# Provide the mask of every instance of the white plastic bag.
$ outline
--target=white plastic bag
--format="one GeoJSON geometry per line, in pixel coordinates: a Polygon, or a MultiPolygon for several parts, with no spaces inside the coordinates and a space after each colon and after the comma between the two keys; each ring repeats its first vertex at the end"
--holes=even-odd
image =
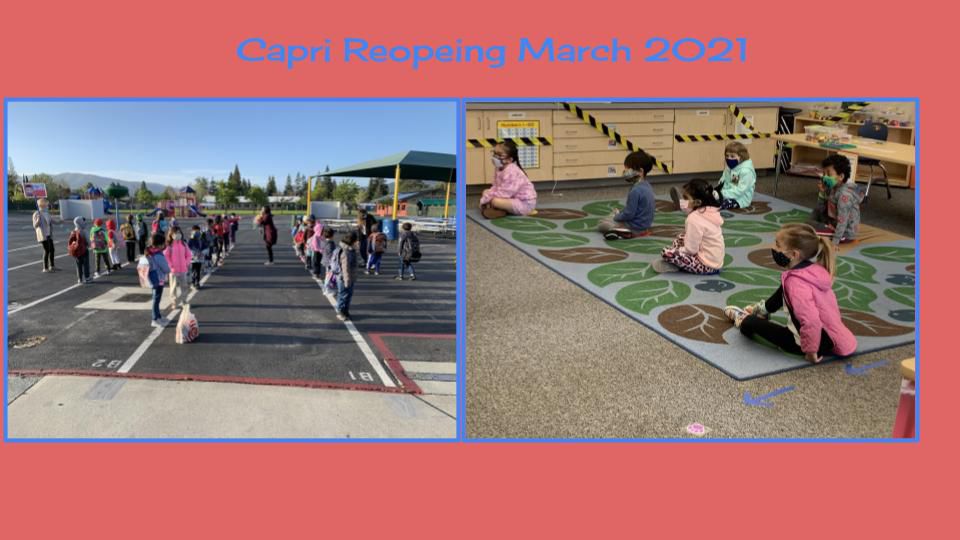
{"type": "Polygon", "coordinates": [[[140,287],[149,289],[153,288],[149,275],[150,271],[150,264],[148,258],[145,256],[141,256],[138,262],[137,269],[139,279],[140,287]]]}
{"type": "Polygon", "coordinates": [[[199,337],[199,328],[197,318],[192,312],[188,303],[183,308],[177,324],[175,340],[177,344],[182,344],[194,341],[199,337]]]}

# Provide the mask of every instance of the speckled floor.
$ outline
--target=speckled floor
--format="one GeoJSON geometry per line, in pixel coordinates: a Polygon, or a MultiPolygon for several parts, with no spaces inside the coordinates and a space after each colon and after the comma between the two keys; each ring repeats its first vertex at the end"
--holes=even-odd
{"type": "MultiPolygon", "coordinates": [[[[892,428],[899,390],[898,360],[915,355],[911,345],[858,357],[854,365],[861,366],[882,360],[889,363],[858,375],[849,374],[841,363],[825,365],[739,383],[681,349],[536,262],[502,240],[467,221],[467,435],[472,438],[689,437],[686,426],[697,421],[707,427],[706,437],[888,437],[892,428]],[[796,388],[772,399],[772,408],[749,407],[742,402],[745,391],[758,396],[790,385],[796,388]]],[[[863,222],[912,237],[914,229],[913,191],[895,189],[893,200],[887,201],[881,190],[876,190],[864,213],[863,222]]],[[[554,196],[549,187],[538,187],[541,202],[583,201],[625,197],[626,187],[564,191],[562,183],[554,196]]],[[[777,197],[809,207],[815,203],[816,191],[812,179],[782,177],[777,197]]],[[[772,195],[773,176],[759,178],[758,191],[772,195]]],[[[653,189],[662,198],[673,184],[656,184],[653,189]]],[[[467,199],[474,206],[476,195],[467,199]]]]}

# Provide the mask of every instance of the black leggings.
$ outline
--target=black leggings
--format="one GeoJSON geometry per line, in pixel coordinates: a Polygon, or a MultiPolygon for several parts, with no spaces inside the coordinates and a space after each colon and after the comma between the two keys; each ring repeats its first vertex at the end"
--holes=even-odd
{"type": "MultiPolygon", "coordinates": [[[[745,337],[751,338],[755,335],[764,338],[785,352],[792,354],[804,355],[804,353],[796,341],[794,334],[786,327],[755,315],[749,315],[741,321],[740,330],[745,337]]],[[[834,348],[834,344],[826,331],[822,330],[818,356],[826,356],[832,354],[834,348]]]]}
{"type": "Polygon", "coordinates": [[[135,262],[136,256],[136,241],[126,241],[126,246],[127,258],[128,262],[132,263],[135,262]]]}
{"type": "Polygon", "coordinates": [[[98,252],[95,254],[96,260],[96,272],[99,273],[101,272],[101,259],[104,264],[105,271],[109,272],[113,266],[110,260],[108,252],[98,252]]]}
{"type": "Polygon", "coordinates": [[[266,247],[268,254],[268,259],[269,263],[274,261],[273,250],[273,245],[268,243],[267,242],[266,247]]]}
{"type": "Polygon", "coordinates": [[[41,242],[44,251],[43,264],[45,270],[54,269],[54,242],[52,238],[48,236],[45,240],[41,242]]]}
{"type": "Polygon", "coordinates": [[[142,235],[138,241],[140,254],[145,255],[146,244],[147,240],[145,233],[144,235],[142,235]]]}

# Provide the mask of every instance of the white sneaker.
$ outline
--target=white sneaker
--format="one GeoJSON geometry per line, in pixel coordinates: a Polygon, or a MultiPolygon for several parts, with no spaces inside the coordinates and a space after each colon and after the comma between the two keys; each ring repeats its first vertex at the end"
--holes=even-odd
{"type": "Polygon", "coordinates": [[[150,325],[156,328],[162,328],[166,326],[162,324],[161,324],[160,320],[153,320],[150,325]]]}
{"type": "Polygon", "coordinates": [[[166,327],[170,322],[170,320],[164,317],[160,318],[158,321],[162,327],[166,327]]]}
{"type": "Polygon", "coordinates": [[[266,266],[270,266],[274,264],[273,262],[265,262],[264,265],[266,266]]]}
{"type": "Polygon", "coordinates": [[[742,322],[748,315],[745,310],[739,307],[735,306],[726,306],[723,311],[726,316],[732,321],[737,328],[739,328],[742,322]]]}

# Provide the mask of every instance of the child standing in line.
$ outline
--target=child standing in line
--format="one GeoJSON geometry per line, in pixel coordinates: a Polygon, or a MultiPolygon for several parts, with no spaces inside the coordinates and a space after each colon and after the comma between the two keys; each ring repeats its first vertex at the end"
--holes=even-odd
{"type": "Polygon", "coordinates": [[[117,226],[115,221],[112,218],[107,220],[106,224],[107,232],[109,257],[111,262],[111,270],[120,270],[120,263],[118,251],[119,238],[117,232],[117,226]]]}
{"type": "Polygon", "coordinates": [[[153,292],[152,313],[152,326],[159,328],[165,327],[170,321],[162,316],[159,307],[167,276],[170,274],[170,268],[163,254],[165,240],[162,233],[157,232],[152,237],[151,244],[146,253],[146,256],[149,263],[149,277],[153,292]]]}
{"type": "Polygon", "coordinates": [[[315,233],[315,222],[314,218],[311,214],[305,221],[304,236],[305,269],[306,269],[313,274],[313,257],[312,240],[315,233]]]}
{"type": "Polygon", "coordinates": [[[75,229],[71,233],[68,238],[67,250],[70,255],[75,258],[77,268],[78,284],[87,283],[91,282],[90,275],[90,263],[88,245],[85,233],[85,224],[86,218],[79,216],[74,218],[75,229]]]}
{"type": "Polygon", "coordinates": [[[720,206],[719,195],[707,181],[702,179],[693,179],[683,187],[683,196],[680,202],[681,209],[687,214],[684,233],[674,240],[672,246],[662,251],[662,258],[653,262],[652,268],[659,273],[682,271],[694,274],[707,275],[719,273],[725,256],[725,245],[722,231],[723,219],[720,214],[720,206]]]}
{"type": "Polygon", "coordinates": [[[856,339],[842,321],[837,299],[832,289],[835,266],[835,256],[832,244],[826,239],[818,236],[814,228],[807,224],[787,224],[778,232],[772,253],[774,261],[780,266],[786,268],[781,277],[782,286],[767,300],[744,308],[729,305],[724,311],[746,337],[761,336],[787,353],[803,354],[808,361],[818,363],[827,355],[847,356],[855,352],[857,345],[856,339]],[[787,327],[768,321],[768,316],[785,307],[789,315],[787,327]]]}
{"type": "Polygon", "coordinates": [[[331,286],[331,281],[333,261],[333,254],[336,248],[336,244],[333,239],[334,237],[334,230],[331,228],[326,228],[323,232],[323,239],[321,245],[321,265],[324,270],[323,278],[324,282],[323,293],[328,296],[333,296],[334,292],[331,286]]]}
{"type": "Polygon", "coordinates": [[[212,218],[208,218],[202,226],[202,231],[207,248],[204,259],[205,267],[207,273],[211,272],[216,261],[215,259],[217,254],[216,249],[216,237],[213,228],[214,223],[212,218]]]}
{"type": "Polygon", "coordinates": [[[99,277],[101,273],[101,260],[103,263],[103,267],[106,274],[110,274],[112,266],[109,258],[108,247],[107,234],[103,227],[103,220],[97,217],[94,221],[94,225],[91,229],[89,243],[93,250],[96,261],[96,270],[94,277],[99,277]]]}
{"type": "Polygon", "coordinates": [[[625,158],[623,180],[634,184],[627,197],[625,206],[622,210],[614,209],[610,216],[600,221],[598,225],[598,231],[608,240],[626,239],[650,235],[649,229],[654,219],[656,207],[655,197],[652,187],[645,179],[654,166],[654,159],[641,149],[630,154],[625,158]]]}
{"type": "Polygon", "coordinates": [[[519,154],[517,145],[511,141],[503,141],[494,147],[491,159],[496,171],[491,188],[484,190],[480,202],[481,212],[484,218],[491,219],[502,217],[508,214],[524,216],[534,214],[537,202],[537,193],[532,183],[519,163],[519,154]]]}
{"type": "Polygon", "coordinates": [[[192,288],[199,290],[203,263],[207,249],[206,241],[199,225],[193,225],[188,243],[188,247],[191,253],[191,284],[192,288]]]}
{"type": "Polygon", "coordinates": [[[230,217],[230,238],[231,246],[236,246],[236,235],[238,231],[239,227],[240,217],[236,213],[232,213],[230,217]]]}
{"type": "Polygon", "coordinates": [[[394,279],[402,281],[406,269],[409,268],[411,281],[416,280],[415,272],[413,263],[418,262],[421,258],[420,246],[418,236],[412,230],[412,226],[410,222],[406,222],[402,225],[398,243],[398,253],[400,262],[399,275],[394,279]]]}
{"type": "Polygon", "coordinates": [[[170,239],[163,254],[170,268],[170,292],[172,307],[176,309],[184,305],[188,292],[188,286],[187,273],[191,267],[192,254],[187,244],[183,239],[181,228],[171,226],[170,233],[170,239]]]}
{"type": "MultiPolygon", "coordinates": [[[[380,269],[382,256],[386,249],[387,243],[387,239],[385,234],[379,231],[379,225],[372,225],[371,232],[367,240],[367,251],[369,254],[366,266],[365,274],[369,275],[373,269],[375,275],[380,275],[380,269]]],[[[408,225],[409,223],[403,224],[408,225]]]]}
{"type": "Polygon", "coordinates": [[[324,275],[323,254],[324,234],[325,230],[322,222],[317,220],[314,225],[313,234],[310,239],[309,245],[312,255],[310,267],[312,275],[316,279],[322,279],[324,275]]]}
{"type": "Polygon", "coordinates": [[[132,264],[136,262],[136,250],[137,240],[134,217],[131,213],[128,217],[127,220],[120,228],[120,232],[125,242],[127,262],[132,264]]]}
{"type": "Polygon", "coordinates": [[[139,251],[141,256],[145,255],[147,245],[149,237],[148,228],[143,218],[144,218],[143,214],[137,214],[135,231],[136,229],[136,236],[139,248],[139,251]]]}
{"type": "Polygon", "coordinates": [[[835,248],[841,244],[856,239],[860,221],[860,206],[864,199],[864,193],[856,184],[855,179],[851,178],[851,165],[848,158],[839,154],[832,154],[822,161],[823,174],[819,188],[818,201],[812,217],[814,226],[821,235],[830,237],[835,248]]]}
{"type": "Polygon", "coordinates": [[[333,271],[336,276],[337,288],[337,304],[336,308],[337,318],[342,321],[350,320],[350,314],[349,310],[353,292],[357,262],[357,253],[354,247],[358,240],[356,232],[349,232],[336,249],[332,255],[333,263],[333,271]]]}

